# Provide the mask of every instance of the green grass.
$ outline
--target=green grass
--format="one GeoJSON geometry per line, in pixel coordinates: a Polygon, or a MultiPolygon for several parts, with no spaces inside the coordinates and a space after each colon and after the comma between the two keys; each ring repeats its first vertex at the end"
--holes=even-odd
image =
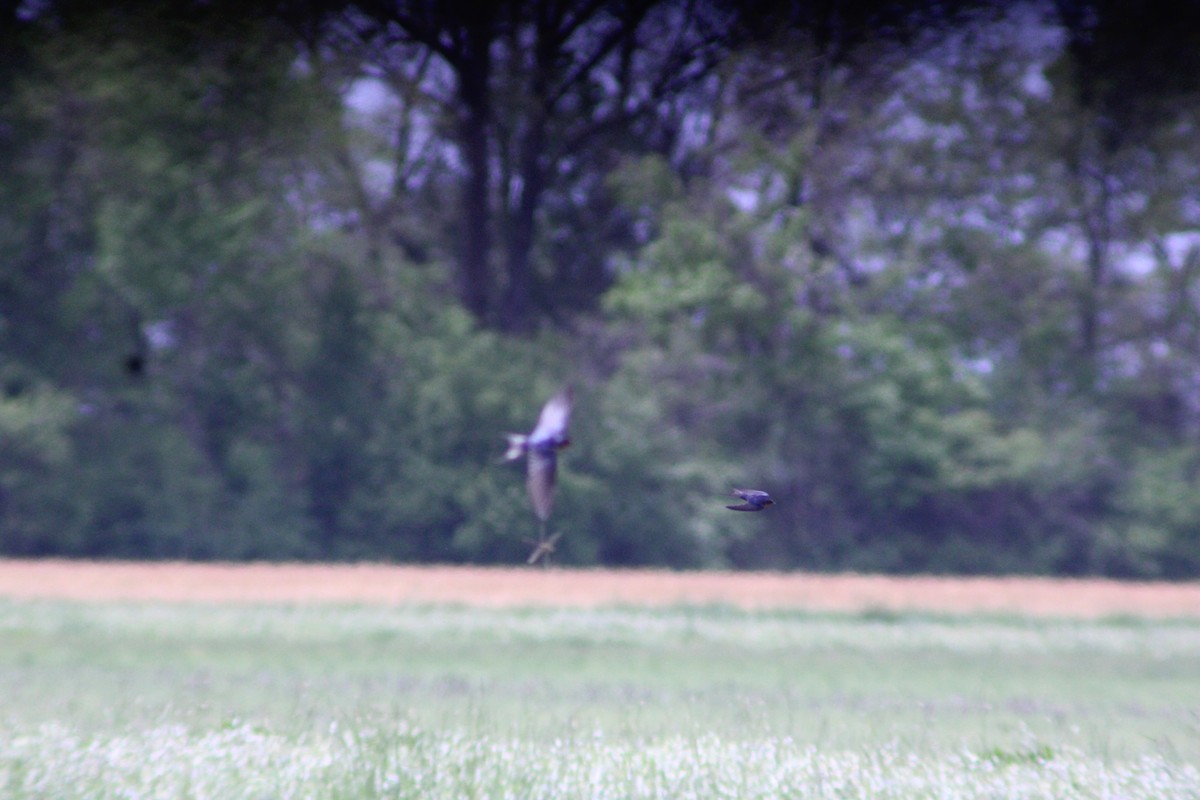
{"type": "Polygon", "coordinates": [[[257,606],[0,602],[0,798],[142,797],[364,797],[1049,797],[1200,797],[1200,622],[1124,619],[1093,622],[866,613],[856,616],[742,612],[726,608],[497,611],[451,607],[257,606]]]}

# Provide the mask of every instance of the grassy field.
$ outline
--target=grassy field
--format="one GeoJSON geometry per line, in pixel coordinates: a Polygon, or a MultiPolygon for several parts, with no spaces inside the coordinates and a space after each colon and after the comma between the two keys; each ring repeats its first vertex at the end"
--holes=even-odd
{"type": "Polygon", "coordinates": [[[738,610],[724,606],[490,609],[448,605],[228,604],[9,600],[0,598],[0,798],[363,798],[786,797],[857,798],[1200,798],[1200,619],[1067,619],[865,612],[854,614],[738,610]]]}

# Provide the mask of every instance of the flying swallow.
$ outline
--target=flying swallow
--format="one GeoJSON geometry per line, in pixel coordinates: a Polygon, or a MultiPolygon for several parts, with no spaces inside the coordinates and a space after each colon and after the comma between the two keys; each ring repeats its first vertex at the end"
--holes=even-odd
{"type": "Polygon", "coordinates": [[[527,560],[527,564],[532,565],[543,559],[543,564],[548,564],[550,559],[550,555],[555,552],[557,542],[561,537],[561,531],[545,539],[539,540],[526,540],[526,542],[535,545],[535,546],[527,560]]]}
{"type": "Polygon", "coordinates": [[[741,504],[725,506],[729,509],[739,511],[760,511],[774,504],[768,493],[764,491],[756,490],[734,489],[733,495],[741,498],[747,502],[741,504]]]}
{"type": "Polygon", "coordinates": [[[554,502],[557,451],[567,447],[570,442],[567,431],[573,400],[573,393],[571,387],[566,387],[553,396],[543,407],[533,431],[528,434],[507,434],[508,448],[505,457],[506,461],[516,460],[523,456],[527,457],[527,486],[531,503],[538,518],[544,522],[549,518],[554,502]]]}

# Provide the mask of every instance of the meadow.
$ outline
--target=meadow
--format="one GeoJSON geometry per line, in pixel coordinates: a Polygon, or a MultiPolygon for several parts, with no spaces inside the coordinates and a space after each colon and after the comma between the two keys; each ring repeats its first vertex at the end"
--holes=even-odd
{"type": "Polygon", "coordinates": [[[866,609],[854,612],[740,608],[725,604],[486,607],[449,603],[221,603],[0,597],[0,798],[1200,798],[1200,618],[1124,616],[1092,618],[866,609]]]}

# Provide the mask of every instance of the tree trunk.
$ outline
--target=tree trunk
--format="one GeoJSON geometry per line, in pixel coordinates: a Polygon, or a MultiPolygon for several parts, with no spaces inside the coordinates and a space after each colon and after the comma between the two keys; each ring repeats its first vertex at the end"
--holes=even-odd
{"type": "MultiPolygon", "coordinates": [[[[1098,176],[1090,179],[1098,183],[1092,199],[1087,191],[1082,192],[1082,220],[1087,246],[1086,275],[1080,290],[1080,350],[1079,375],[1080,387],[1085,391],[1093,391],[1096,387],[1100,372],[1099,358],[1101,347],[1101,317],[1103,310],[1103,297],[1109,269],[1109,251],[1112,237],[1111,213],[1111,195],[1107,185],[1108,175],[1102,171],[1098,176]]],[[[1085,175],[1082,180],[1089,180],[1085,175]]]]}
{"type": "Polygon", "coordinates": [[[523,332],[529,330],[532,317],[532,297],[533,275],[532,253],[536,223],[536,214],[544,187],[544,172],[540,157],[545,143],[545,120],[540,118],[533,122],[532,127],[523,141],[520,162],[521,189],[516,208],[511,220],[506,253],[507,284],[503,306],[500,310],[500,327],[509,332],[523,332]]]}
{"type": "Polygon", "coordinates": [[[460,298],[478,320],[487,320],[491,311],[491,287],[492,279],[489,261],[491,246],[491,217],[489,199],[491,176],[488,147],[491,118],[489,83],[491,68],[490,44],[492,37],[492,18],[484,9],[466,24],[466,52],[458,68],[459,95],[463,105],[459,134],[466,171],[461,188],[462,209],[458,277],[460,298]]]}

